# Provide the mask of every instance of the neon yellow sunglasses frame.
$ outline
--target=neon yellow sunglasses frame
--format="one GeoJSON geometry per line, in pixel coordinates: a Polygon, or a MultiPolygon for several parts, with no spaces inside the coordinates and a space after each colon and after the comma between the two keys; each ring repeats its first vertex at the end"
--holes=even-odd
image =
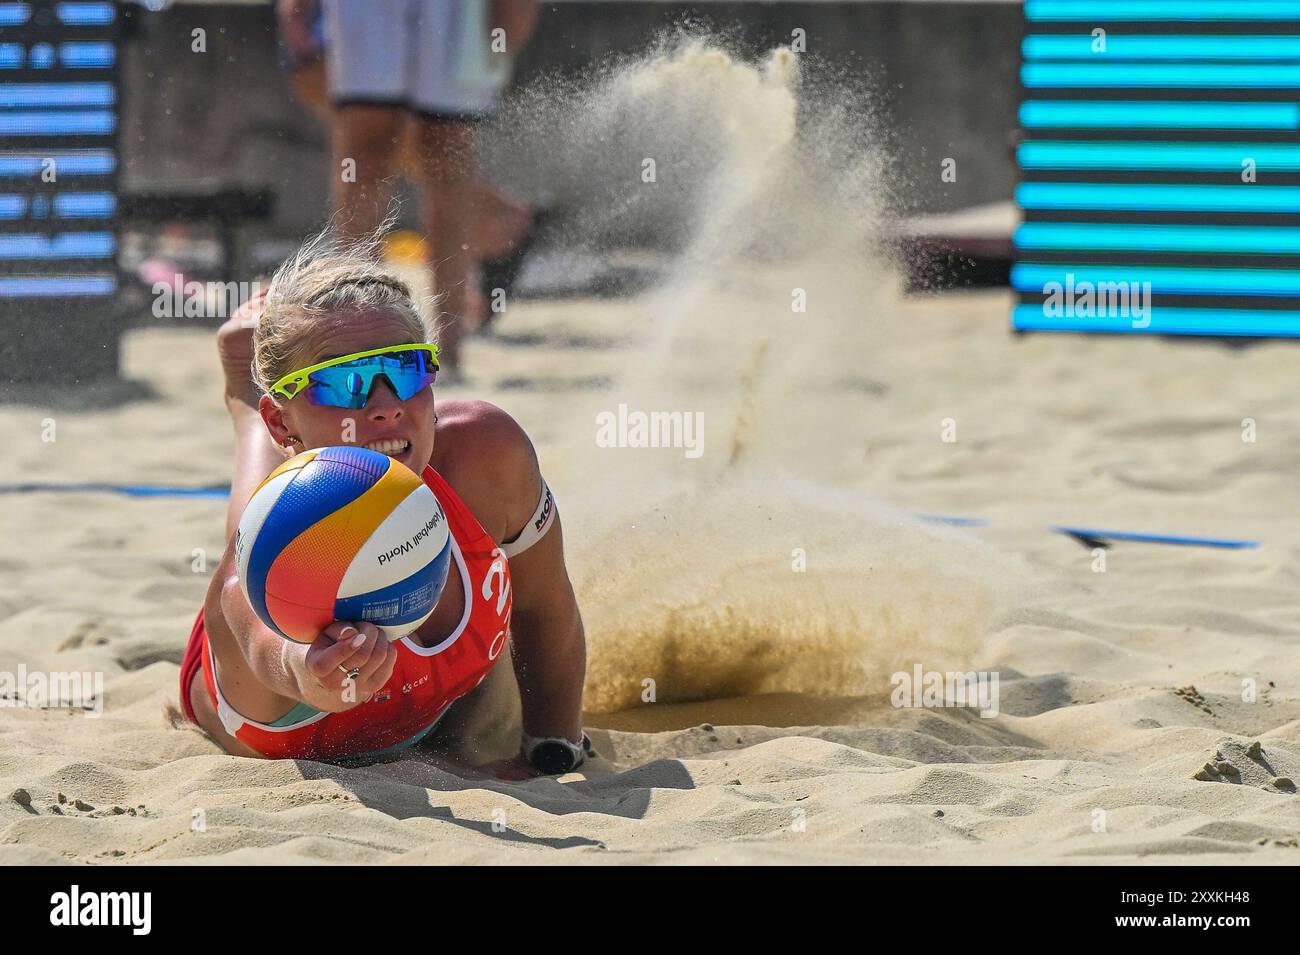
{"type": "Polygon", "coordinates": [[[291,400],[310,383],[310,375],[316,371],[368,357],[414,350],[422,350],[427,352],[435,370],[439,368],[437,344],[429,343],[410,343],[368,350],[338,357],[303,368],[285,375],[271,386],[269,393],[291,400]]]}

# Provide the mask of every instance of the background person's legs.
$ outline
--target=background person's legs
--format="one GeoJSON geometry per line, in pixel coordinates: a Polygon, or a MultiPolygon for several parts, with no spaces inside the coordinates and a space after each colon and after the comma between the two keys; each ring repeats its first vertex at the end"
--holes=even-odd
{"type": "Polygon", "coordinates": [[[477,260],[491,260],[510,253],[518,241],[527,233],[533,218],[533,210],[528,204],[505,193],[483,177],[481,173],[474,177],[471,186],[471,253],[477,260]]]}
{"type": "Polygon", "coordinates": [[[372,232],[383,220],[392,198],[392,178],[399,166],[399,147],[406,110],[399,106],[363,104],[345,104],[334,108],[331,132],[333,159],[331,174],[331,203],[339,227],[346,234],[358,236],[372,232]]]}
{"type": "Polygon", "coordinates": [[[423,223],[426,234],[429,259],[443,314],[438,338],[443,369],[454,373],[460,366],[460,345],[466,330],[466,322],[478,319],[482,304],[481,295],[470,285],[470,271],[474,261],[470,247],[470,234],[473,217],[472,178],[474,170],[472,125],[466,122],[421,116],[416,121],[417,152],[421,169],[423,223]]]}
{"type": "Polygon", "coordinates": [[[413,9],[410,0],[327,0],[324,10],[326,24],[324,47],[330,98],[335,106],[331,114],[331,149],[330,194],[332,210],[344,235],[358,236],[373,231],[385,217],[392,194],[391,179],[399,167],[400,138],[409,98],[410,79],[408,48],[413,9]]]}

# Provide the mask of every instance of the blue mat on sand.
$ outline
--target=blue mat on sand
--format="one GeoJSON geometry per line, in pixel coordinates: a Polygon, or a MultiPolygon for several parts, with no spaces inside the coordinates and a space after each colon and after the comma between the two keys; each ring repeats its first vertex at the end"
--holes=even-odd
{"type": "MultiPolygon", "coordinates": [[[[102,482],[74,484],[63,484],[48,482],[0,485],[0,494],[38,493],[43,492],[66,493],[115,493],[135,497],[179,497],[225,499],[229,497],[229,486],[187,487],[117,484],[102,482]]],[[[1072,537],[1085,545],[1106,547],[1112,542],[1127,542],[1226,549],[1249,549],[1259,547],[1259,541],[1143,533],[1063,526],[1054,526],[1051,531],[1072,537]]],[[[987,526],[987,519],[929,514],[915,514],[919,520],[953,526],[970,527],[987,526]]]]}
{"type": "Polygon", "coordinates": [[[130,485],[99,482],[94,483],[64,484],[45,482],[0,485],[0,493],[34,493],[45,492],[68,493],[103,492],[139,497],[170,497],[229,498],[229,486],[217,486],[193,488],[146,485],[130,485]]]}

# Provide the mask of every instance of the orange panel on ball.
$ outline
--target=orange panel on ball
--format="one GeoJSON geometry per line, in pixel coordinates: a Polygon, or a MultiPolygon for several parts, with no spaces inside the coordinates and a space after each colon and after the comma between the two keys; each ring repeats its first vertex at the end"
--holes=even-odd
{"type": "Polygon", "coordinates": [[[311,643],[334,620],[333,601],[326,607],[308,607],[286,601],[268,593],[266,597],[267,609],[279,630],[290,639],[304,643],[311,643]]]}

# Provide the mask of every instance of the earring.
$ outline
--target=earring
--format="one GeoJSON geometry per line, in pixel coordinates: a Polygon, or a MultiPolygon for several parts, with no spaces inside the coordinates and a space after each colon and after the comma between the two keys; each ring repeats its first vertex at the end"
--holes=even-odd
{"type": "Polygon", "coordinates": [[[300,439],[296,436],[292,435],[288,435],[281,446],[287,449],[291,448],[293,443],[300,439]]]}

